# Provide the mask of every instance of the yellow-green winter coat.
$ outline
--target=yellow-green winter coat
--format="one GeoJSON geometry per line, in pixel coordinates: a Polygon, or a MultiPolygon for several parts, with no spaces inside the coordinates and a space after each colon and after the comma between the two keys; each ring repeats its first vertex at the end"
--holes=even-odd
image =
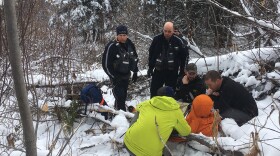
{"type": "Polygon", "coordinates": [[[127,148],[133,153],[138,156],[162,156],[162,152],[165,144],[174,128],[181,136],[187,136],[191,131],[190,127],[186,121],[180,108],[180,106],[173,98],[165,96],[156,96],[149,100],[145,101],[137,105],[136,109],[139,113],[139,116],[137,120],[127,131],[125,135],[124,142],[127,148]]]}

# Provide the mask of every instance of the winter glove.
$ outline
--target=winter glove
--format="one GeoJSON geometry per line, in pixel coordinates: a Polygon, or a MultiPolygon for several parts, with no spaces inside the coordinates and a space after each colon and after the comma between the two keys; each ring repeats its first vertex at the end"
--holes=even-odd
{"type": "Polygon", "coordinates": [[[131,106],[128,106],[128,111],[131,113],[137,112],[136,111],[135,107],[131,106]]]}
{"type": "Polygon", "coordinates": [[[138,72],[134,72],[133,76],[132,77],[132,82],[136,82],[138,78],[137,73],[138,72]]]}
{"type": "Polygon", "coordinates": [[[147,77],[150,78],[153,74],[153,69],[149,68],[147,72],[147,77]]]}

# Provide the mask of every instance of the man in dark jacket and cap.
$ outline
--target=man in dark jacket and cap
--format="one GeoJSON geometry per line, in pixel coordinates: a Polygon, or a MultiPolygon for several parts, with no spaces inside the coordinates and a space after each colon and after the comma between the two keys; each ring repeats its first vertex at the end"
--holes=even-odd
{"type": "Polygon", "coordinates": [[[135,47],[131,40],[128,37],[128,31],[126,26],[122,25],[121,25],[116,28],[116,31],[117,35],[115,39],[115,40],[109,42],[105,48],[102,59],[102,65],[104,70],[109,77],[113,84],[114,85],[113,90],[113,94],[115,98],[115,108],[118,110],[122,110],[126,111],[125,103],[127,95],[127,91],[129,82],[129,79],[131,75],[131,71],[133,72],[132,81],[134,82],[137,80],[138,76],[137,77],[138,68],[137,63],[138,65],[138,55],[137,55],[135,47]]]}
{"type": "Polygon", "coordinates": [[[245,88],[245,87],[238,83],[227,77],[221,77],[220,73],[214,70],[211,70],[206,73],[205,78],[205,82],[209,89],[207,90],[207,94],[211,97],[214,102],[214,107],[215,109],[219,109],[220,114],[222,118],[230,118],[234,119],[239,126],[240,126],[252,119],[253,117],[258,116],[258,109],[255,101],[252,96],[245,88]]]}
{"type": "Polygon", "coordinates": [[[184,69],[185,75],[179,78],[177,84],[175,98],[176,100],[180,100],[184,102],[191,103],[195,97],[201,94],[205,94],[206,90],[206,86],[204,82],[197,74],[197,68],[196,64],[192,63],[188,64],[187,63],[185,70],[184,69]]]}
{"type": "Polygon", "coordinates": [[[150,90],[151,94],[151,98],[157,94],[157,90],[164,85],[170,86],[175,90],[177,80],[179,75],[183,75],[186,58],[185,47],[183,42],[178,36],[174,35],[174,30],[172,22],[166,22],[163,29],[163,33],[159,34],[160,35],[155,36],[149,49],[149,60],[148,64],[149,68],[147,73],[148,77],[152,76],[152,78],[150,90]]]}

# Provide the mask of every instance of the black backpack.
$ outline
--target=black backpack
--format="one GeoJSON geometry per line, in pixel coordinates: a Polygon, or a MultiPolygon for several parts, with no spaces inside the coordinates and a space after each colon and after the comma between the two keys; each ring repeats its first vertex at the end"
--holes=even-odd
{"type": "Polygon", "coordinates": [[[86,86],[82,89],[80,94],[80,98],[82,101],[83,102],[87,104],[92,103],[99,103],[101,102],[103,98],[102,93],[100,88],[96,86],[96,84],[92,83],[94,84],[90,84],[86,86]]]}
{"type": "MultiPolygon", "coordinates": [[[[107,104],[105,100],[103,98],[102,92],[100,88],[94,83],[90,84],[89,84],[82,89],[80,95],[80,99],[84,104],[85,102],[85,106],[83,114],[86,115],[87,111],[87,108],[88,104],[95,103],[99,103],[101,105],[106,106],[107,104]]],[[[104,112],[100,114],[105,117],[106,120],[108,117],[108,113],[106,112],[104,112]]]]}

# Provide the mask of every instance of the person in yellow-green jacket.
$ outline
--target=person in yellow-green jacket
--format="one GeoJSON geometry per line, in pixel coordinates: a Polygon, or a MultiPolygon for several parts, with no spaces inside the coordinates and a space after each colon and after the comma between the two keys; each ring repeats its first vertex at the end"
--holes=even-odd
{"type": "Polygon", "coordinates": [[[173,99],[174,93],[173,88],[166,86],[158,89],[156,96],[149,100],[144,101],[136,106],[137,113],[135,114],[137,119],[130,127],[127,131],[124,138],[124,144],[126,148],[131,155],[142,156],[162,156],[163,149],[169,137],[173,130],[176,130],[181,136],[185,136],[190,135],[191,129],[184,117],[179,105],[175,99],[173,99]]]}

